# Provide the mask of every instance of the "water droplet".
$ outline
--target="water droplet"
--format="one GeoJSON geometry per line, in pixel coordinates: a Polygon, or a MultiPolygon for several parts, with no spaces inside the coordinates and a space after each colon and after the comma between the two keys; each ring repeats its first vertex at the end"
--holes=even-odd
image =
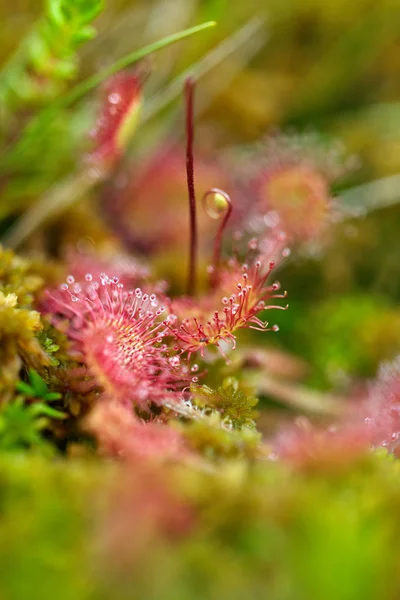
{"type": "Polygon", "coordinates": [[[97,180],[98,178],[102,176],[102,170],[96,167],[90,167],[87,171],[88,176],[93,180],[97,180]]]}
{"type": "Polygon", "coordinates": [[[75,282],[75,278],[71,275],[68,275],[66,279],[67,283],[69,284],[73,284],[75,282]]]}
{"type": "Polygon", "coordinates": [[[256,250],[258,246],[258,240],[255,238],[254,238],[248,242],[248,248],[251,250],[256,250]]]}
{"type": "Polygon", "coordinates": [[[228,195],[221,190],[213,189],[206,193],[203,197],[203,205],[206,212],[209,217],[216,220],[220,218],[227,210],[229,206],[230,202],[228,195]]]}
{"type": "Polygon", "coordinates": [[[108,101],[112,104],[117,104],[121,101],[121,97],[120,94],[116,93],[111,93],[108,97],[108,101]]]}
{"type": "Polygon", "coordinates": [[[68,286],[69,288],[68,284],[64,283],[60,285],[60,289],[63,291],[64,291],[68,290],[68,286]]]}
{"type": "Polygon", "coordinates": [[[191,371],[193,372],[197,372],[199,370],[199,366],[196,364],[195,364],[191,367],[191,371]]]}
{"type": "Polygon", "coordinates": [[[197,376],[196,376],[192,378],[192,382],[195,383],[197,383],[199,379],[197,376]]]}
{"type": "Polygon", "coordinates": [[[279,331],[279,326],[275,324],[275,325],[272,326],[272,331],[276,332],[279,331]]]}
{"type": "Polygon", "coordinates": [[[291,251],[290,248],[284,248],[282,251],[282,256],[285,257],[285,258],[290,256],[291,255],[291,251]]]}
{"type": "Polygon", "coordinates": [[[93,279],[93,277],[91,273],[87,273],[85,276],[85,280],[89,282],[91,282],[93,279]]]}
{"type": "Polygon", "coordinates": [[[71,295],[71,301],[73,302],[77,302],[78,300],[78,299],[75,295],[71,295]]]}
{"type": "Polygon", "coordinates": [[[276,227],[279,225],[280,219],[278,213],[274,211],[270,211],[264,215],[263,219],[266,226],[272,228],[276,227]]]}

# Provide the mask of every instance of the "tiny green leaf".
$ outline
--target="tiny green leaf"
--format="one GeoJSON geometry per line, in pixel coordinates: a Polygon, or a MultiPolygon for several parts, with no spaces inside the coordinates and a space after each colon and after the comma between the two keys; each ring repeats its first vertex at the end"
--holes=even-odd
{"type": "Polygon", "coordinates": [[[43,396],[44,399],[49,402],[60,399],[62,396],[62,394],[58,392],[49,392],[43,396]]]}
{"type": "Polygon", "coordinates": [[[35,393],[38,397],[42,397],[48,392],[48,388],[47,385],[40,375],[34,370],[30,368],[29,372],[29,376],[31,384],[35,392],[35,393]]]}
{"type": "Polygon", "coordinates": [[[25,382],[21,381],[18,381],[16,385],[16,390],[22,393],[27,396],[33,396],[35,395],[35,391],[30,385],[25,382]]]}
{"type": "Polygon", "coordinates": [[[66,418],[66,414],[58,410],[52,408],[43,403],[36,403],[30,406],[31,414],[35,416],[46,416],[57,419],[62,419],[66,418]]]}

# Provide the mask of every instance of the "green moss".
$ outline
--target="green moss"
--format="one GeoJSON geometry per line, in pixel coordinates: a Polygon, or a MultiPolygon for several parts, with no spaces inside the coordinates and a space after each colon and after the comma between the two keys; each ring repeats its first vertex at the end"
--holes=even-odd
{"type": "MultiPolygon", "coordinates": [[[[184,503],[191,507],[192,525],[180,535],[153,530],[146,544],[137,549],[136,505],[128,503],[123,510],[124,528],[108,530],[110,514],[123,508],[109,494],[117,476],[122,484],[118,497],[131,485],[128,469],[111,465],[72,460],[51,462],[34,455],[6,457],[0,455],[0,594],[7,599],[42,598],[121,600],[136,597],[144,600],[244,598],[264,597],[267,589],[269,600],[319,600],[323,598],[353,600],[390,600],[399,596],[400,582],[397,566],[400,557],[398,511],[400,496],[400,470],[397,462],[384,455],[371,456],[369,460],[347,472],[303,474],[289,471],[283,464],[259,463],[250,468],[243,462],[230,462],[213,474],[186,467],[165,467],[163,478],[184,503]],[[112,547],[107,547],[107,541],[114,540],[112,547]]],[[[135,484],[141,485],[140,471],[135,484]]]]}
{"type": "Polygon", "coordinates": [[[36,336],[42,328],[40,317],[36,311],[19,308],[17,296],[12,293],[6,295],[0,291],[0,398],[4,399],[8,397],[14,389],[21,368],[23,364],[34,367],[49,364],[49,358],[41,346],[36,336]]]}
{"type": "Polygon", "coordinates": [[[192,390],[195,403],[202,408],[208,407],[217,411],[221,416],[221,418],[230,423],[234,429],[241,429],[242,427],[255,428],[254,418],[255,414],[254,408],[258,402],[258,399],[252,396],[246,396],[244,392],[240,389],[238,381],[234,377],[229,377],[224,379],[222,384],[216,391],[205,385],[201,386],[192,386],[192,390]]]}

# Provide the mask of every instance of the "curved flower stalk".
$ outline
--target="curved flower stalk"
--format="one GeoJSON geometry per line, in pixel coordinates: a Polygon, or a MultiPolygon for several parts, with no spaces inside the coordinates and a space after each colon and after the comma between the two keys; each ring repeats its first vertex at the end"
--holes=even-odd
{"type": "Polygon", "coordinates": [[[236,338],[235,333],[242,328],[249,328],[264,331],[279,329],[276,325],[269,327],[267,322],[261,320],[258,314],[264,310],[274,308],[283,310],[287,307],[267,303],[270,299],[285,298],[287,293],[278,294],[280,283],[267,284],[267,281],[276,264],[270,260],[266,271],[259,260],[249,266],[245,264],[241,266],[236,260],[232,259],[227,266],[219,272],[219,285],[213,290],[212,294],[198,301],[186,298],[172,302],[172,310],[178,319],[178,323],[164,322],[174,336],[182,352],[187,352],[189,356],[195,352],[199,352],[202,357],[207,346],[218,346],[219,350],[223,353],[220,342],[231,342],[233,350],[236,346],[236,338]]]}
{"type": "Polygon", "coordinates": [[[159,319],[165,311],[165,307],[159,306],[155,294],[144,294],[140,288],[126,292],[116,276],[112,280],[104,274],[97,280],[87,273],[85,284],[77,283],[71,275],[58,291],[48,294],[47,311],[53,314],[53,323],[56,327],[65,328],[65,320],[67,328],[66,333],[73,344],[76,358],[87,366],[89,372],[94,378],[94,382],[103,389],[107,396],[123,402],[130,401],[145,409],[151,402],[161,404],[170,396],[176,393],[187,380],[188,366],[181,364],[178,356],[174,356],[164,341],[166,330],[164,323],[170,321],[170,316],[164,322],[159,319]]]}

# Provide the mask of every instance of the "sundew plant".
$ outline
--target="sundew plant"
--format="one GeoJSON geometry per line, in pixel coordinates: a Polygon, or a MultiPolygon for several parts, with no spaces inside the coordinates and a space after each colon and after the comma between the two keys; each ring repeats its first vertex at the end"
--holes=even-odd
{"type": "Polygon", "coordinates": [[[139,2],[90,0],[46,0],[40,10],[27,0],[14,8],[2,2],[0,106],[0,597],[11,600],[59,598],[69,600],[267,598],[273,600],[393,600],[399,597],[400,407],[400,325],[398,273],[399,105],[396,99],[400,11],[396,1],[386,0],[376,8],[361,0],[350,7],[342,3],[290,0],[286,5],[205,0],[139,2]],[[5,33],[18,20],[21,30],[5,33]]]}

